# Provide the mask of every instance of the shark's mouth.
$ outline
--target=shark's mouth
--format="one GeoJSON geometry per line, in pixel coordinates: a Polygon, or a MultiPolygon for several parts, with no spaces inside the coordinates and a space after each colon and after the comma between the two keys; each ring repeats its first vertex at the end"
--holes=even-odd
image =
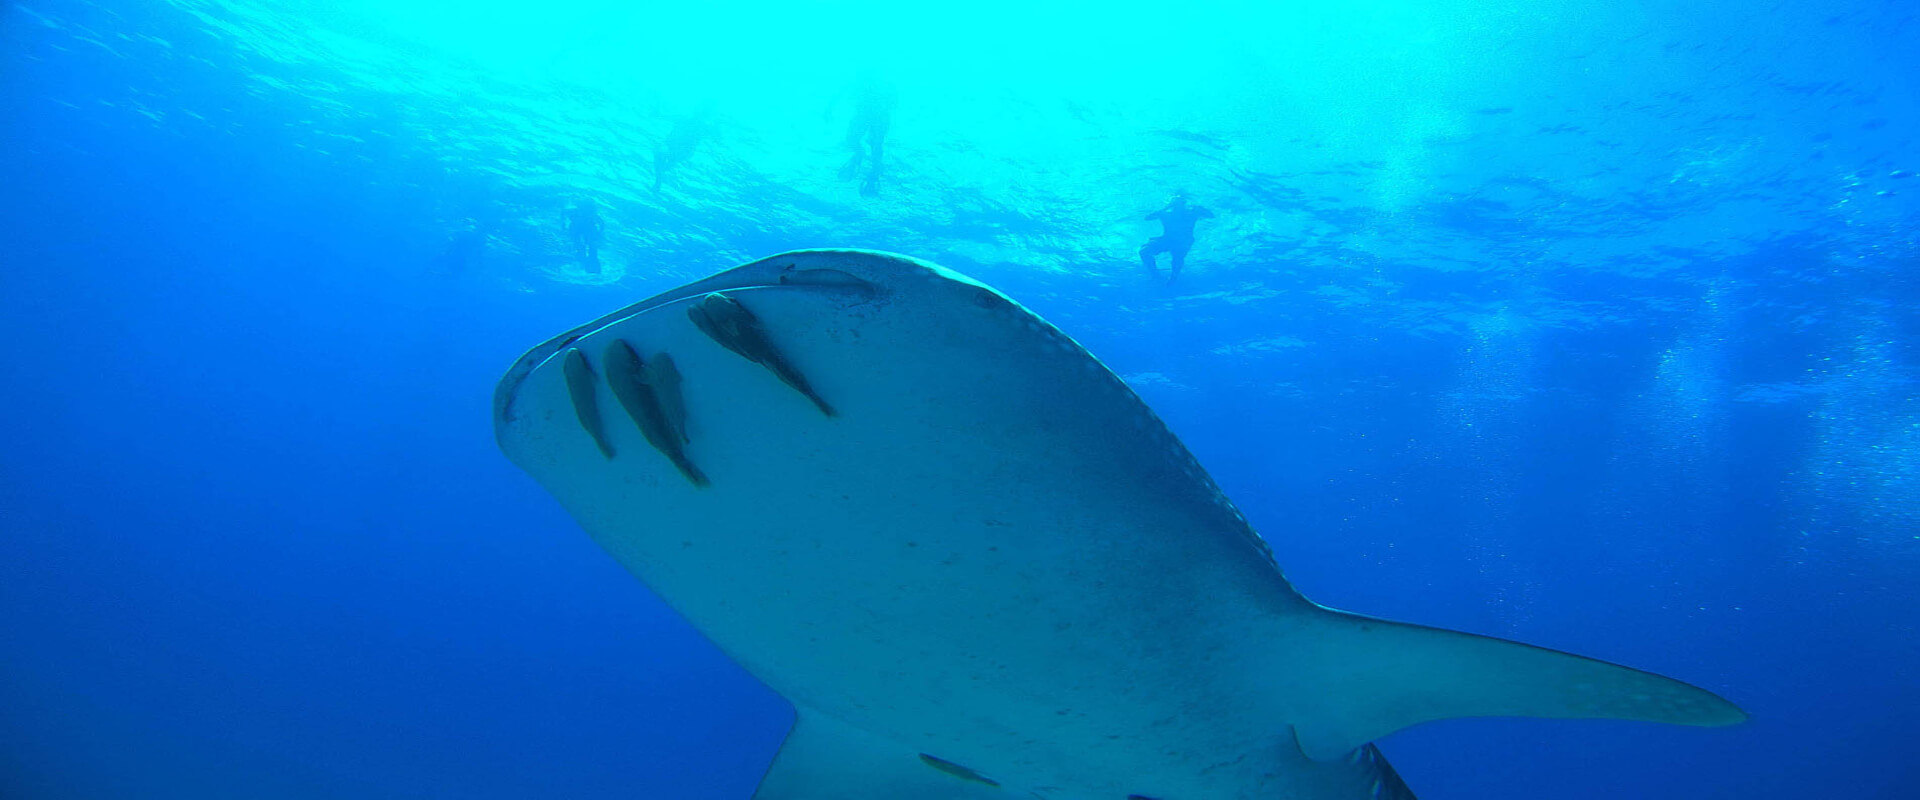
{"type": "Polygon", "coordinates": [[[644,299],[563,333],[526,351],[510,368],[497,385],[494,400],[495,433],[512,416],[515,393],[529,374],[555,357],[564,355],[572,344],[601,330],[641,315],[653,313],[708,297],[779,290],[833,293],[850,302],[877,302],[885,296],[884,286],[844,271],[811,263],[819,256],[850,251],[825,250],[792,252],[753,262],[644,299]]]}

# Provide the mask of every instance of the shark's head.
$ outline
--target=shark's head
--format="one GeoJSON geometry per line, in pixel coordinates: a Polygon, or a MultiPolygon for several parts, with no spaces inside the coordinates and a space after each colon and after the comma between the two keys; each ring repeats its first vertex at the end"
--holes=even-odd
{"type": "MultiPolygon", "coordinates": [[[[744,309],[746,314],[771,313],[790,318],[796,326],[826,329],[829,340],[850,343],[865,337],[870,345],[877,337],[912,343],[946,339],[956,344],[981,337],[1005,337],[998,345],[1007,351],[1038,347],[1079,350],[1064,335],[995,289],[962,274],[926,261],[888,253],[847,249],[797,251],[755,261],[634,304],[557,336],[525,353],[508,372],[495,391],[496,428],[502,431],[516,413],[517,399],[528,376],[545,365],[556,364],[570,348],[595,356],[612,338],[629,337],[642,352],[650,345],[637,339],[659,340],[661,329],[698,328],[688,317],[715,324],[709,312],[729,306],[744,309]]],[[[737,338],[726,345],[752,360],[782,349],[782,342],[754,343],[737,338]]]]}

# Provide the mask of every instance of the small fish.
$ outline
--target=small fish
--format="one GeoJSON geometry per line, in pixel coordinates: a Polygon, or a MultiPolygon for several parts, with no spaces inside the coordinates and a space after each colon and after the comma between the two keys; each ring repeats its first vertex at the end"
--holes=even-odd
{"type": "MultiPolygon", "coordinates": [[[[684,449],[685,439],[668,414],[657,387],[649,381],[648,369],[627,341],[615,339],[607,346],[603,363],[608,383],[616,397],[650,444],[668,459],[694,486],[704,488],[711,482],[689,459],[684,449]]],[[[679,405],[676,386],[675,406],[679,405]]]]}
{"type": "Polygon", "coordinates": [[[672,359],[666,352],[654,354],[643,362],[641,376],[643,382],[652,389],[669,428],[682,444],[690,442],[686,429],[686,406],[681,389],[682,379],[672,359]]]}
{"type": "Polygon", "coordinates": [[[615,454],[604,432],[597,404],[595,375],[585,357],[578,349],[569,348],[564,357],[563,364],[567,387],[577,417],[581,425],[590,436],[604,457],[611,459],[615,454]]]}
{"type": "Polygon", "coordinates": [[[766,368],[782,381],[809,399],[828,417],[837,416],[835,410],[814,391],[804,376],[779,353],[757,318],[735,299],[717,292],[706,295],[701,301],[688,309],[688,317],[704,333],[727,349],[766,368]]]}
{"type": "Polygon", "coordinates": [[[927,754],[922,753],[918,755],[922,762],[933,768],[942,772],[964,780],[977,782],[996,787],[1001,786],[998,782],[968,767],[927,754]]]}

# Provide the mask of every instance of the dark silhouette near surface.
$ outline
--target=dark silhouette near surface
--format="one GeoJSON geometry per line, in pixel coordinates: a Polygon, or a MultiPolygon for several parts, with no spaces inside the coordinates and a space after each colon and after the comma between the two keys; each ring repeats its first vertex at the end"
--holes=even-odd
{"type": "Polygon", "coordinates": [[[711,134],[713,126],[710,118],[710,112],[703,111],[698,113],[677,118],[666,136],[655,148],[653,156],[653,189],[656,194],[660,191],[664,175],[689,157],[701,142],[711,134]]]}
{"type": "Polygon", "coordinates": [[[1140,250],[1141,263],[1150,273],[1157,276],[1158,272],[1156,260],[1160,253],[1170,254],[1170,284],[1177,279],[1184,265],[1185,256],[1194,244],[1194,228],[1198,220],[1215,216],[1211,211],[1203,207],[1188,204],[1184,194],[1175,194],[1164,208],[1146,216],[1148,220],[1158,219],[1163,225],[1163,234],[1150,239],[1140,250]]]}
{"type": "Polygon", "coordinates": [[[599,251],[604,239],[604,224],[592,200],[577,201],[568,209],[567,230],[576,247],[578,255],[591,272],[599,273],[601,267],[599,251]]]}
{"type": "Polygon", "coordinates": [[[458,276],[477,270],[484,262],[485,246],[489,231],[486,220],[472,220],[469,225],[454,234],[450,239],[445,250],[434,261],[442,274],[458,276]]]}
{"type": "Polygon", "coordinates": [[[863,161],[867,166],[867,172],[861,184],[861,195],[870,197],[877,195],[878,180],[883,167],[884,142],[890,128],[891,116],[897,101],[897,93],[894,87],[876,72],[869,70],[862,73],[851,88],[835,99],[827,113],[830,117],[843,98],[852,95],[853,111],[844,141],[851,153],[839,172],[840,179],[847,180],[859,174],[863,161]]]}

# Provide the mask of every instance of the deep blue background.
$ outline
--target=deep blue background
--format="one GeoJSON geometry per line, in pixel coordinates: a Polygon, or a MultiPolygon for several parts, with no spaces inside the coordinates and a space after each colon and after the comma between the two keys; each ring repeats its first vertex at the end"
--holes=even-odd
{"type": "MultiPolygon", "coordinates": [[[[0,797],[746,797],[785,729],[783,704],[719,656],[591,544],[547,496],[495,452],[488,422],[491,384],[522,348],[683,278],[636,268],[611,287],[543,279],[524,230],[476,275],[432,268],[446,233],[477,195],[521,198],[535,190],[442,160],[432,144],[372,134],[350,156],[307,147],[298,101],[236,90],[219,41],[162,5],[110,12],[80,4],[7,11],[0,127],[0,396],[0,797]],[[43,18],[169,37],[209,59],[152,64],[100,55],[43,18]],[[219,111],[220,123],[145,125],[121,98],[219,111]]],[[[1184,294],[1102,276],[1035,272],[940,246],[957,229],[928,222],[914,253],[977,273],[1056,321],[1137,385],[1265,534],[1298,587],[1328,605],[1570,649],[1674,675],[1726,694],[1755,715],[1749,726],[1708,731],[1601,722],[1453,721],[1395,735],[1383,747],[1423,797],[1911,797],[1920,778],[1915,573],[1920,430],[1913,371],[1915,215],[1896,211],[1885,231],[1783,234],[1727,254],[1685,253],[1693,272],[1545,267],[1520,288],[1500,273],[1374,262],[1397,286],[1360,309],[1316,291],[1344,280],[1258,252],[1212,276],[1197,264],[1184,294]],[[1541,316],[1525,297],[1546,294],[1591,315],[1573,324],[1541,316]],[[1248,275],[1281,299],[1247,305],[1248,275]],[[1453,315],[1476,321],[1437,333],[1419,323],[1453,315]]],[[[871,229],[799,230],[695,207],[728,248],[761,255],[796,246],[899,246],[871,229]]],[[[1414,223],[1499,242],[1505,207],[1439,198],[1414,223]]],[[[1898,162],[1874,162],[1872,180],[1899,190],[1898,162]]],[[[557,238],[557,213],[524,224],[557,238]]]]}

